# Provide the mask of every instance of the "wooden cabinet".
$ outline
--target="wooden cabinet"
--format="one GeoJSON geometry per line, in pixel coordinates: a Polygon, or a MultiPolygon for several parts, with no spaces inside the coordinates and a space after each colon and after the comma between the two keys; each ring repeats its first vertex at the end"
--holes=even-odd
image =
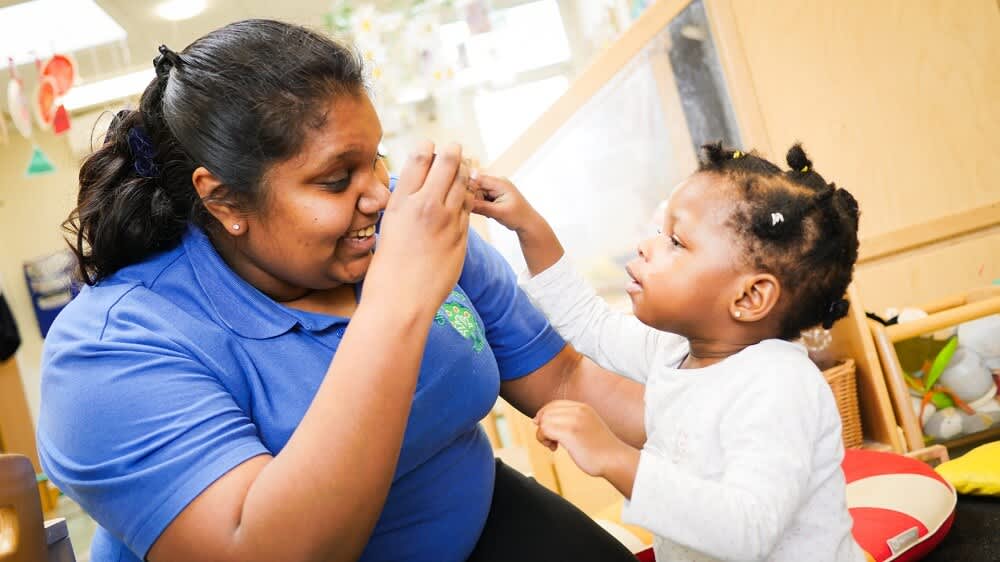
{"type": "Polygon", "coordinates": [[[16,361],[12,358],[0,363],[0,453],[16,453],[24,455],[29,458],[36,472],[41,472],[35,441],[35,430],[25,396],[24,389],[20,374],[16,361]]]}

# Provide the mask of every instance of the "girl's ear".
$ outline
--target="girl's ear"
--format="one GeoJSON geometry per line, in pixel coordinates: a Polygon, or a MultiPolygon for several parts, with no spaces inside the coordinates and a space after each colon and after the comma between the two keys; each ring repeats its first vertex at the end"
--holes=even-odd
{"type": "Polygon", "coordinates": [[[738,321],[747,322],[754,322],[759,321],[767,317],[777,304],[780,297],[781,289],[780,284],[776,277],[768,273],[759,273],[745,277],[740,284],[737,296],[733,300],[730,306],[731,316],[738,321]]]}

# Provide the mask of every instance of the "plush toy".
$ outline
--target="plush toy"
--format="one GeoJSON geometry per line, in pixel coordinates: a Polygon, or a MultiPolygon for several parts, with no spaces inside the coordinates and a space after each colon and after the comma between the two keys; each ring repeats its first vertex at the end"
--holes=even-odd
{"type": "Polygon", "coordinates": [[[981,357],[988,369],[995,370],[1000,369],[1000,314],[995,314],[961,324],[958,328],[958,335],[963,347],[973,350],[981,357]]]}
{"type": "Polygon", "coordinates": [[[921,426],[925,426],[929,420],[937,411],[936,407],[932,402],[923,406],[922,401],[921,394],[914,392],[916,391],[911,390],[911,402],[915,411],[920,418],[920,422],[921,426]]]}
{"type": "Polygon", "coordinates": [[[942,464],[936,467],[936,471],[953,485],[960,493],[995,496],[1000,497],[1000,442],[992,442],[978,447],[956,459],[942,464]]]}
{"type": "Polygon", "coordinates": [[[986,366],[980,355],[960,337],[956,341],[960,343],[940,376],[939,382],[957,395],[962,400],[968,402],[974,401],[988,394],[995,396],[996,392],[990,370],[986,366]]]}
{"type": "Polygon", "coordinates": [[[939,441],[946,440],[959,436],[963,433],[963,419],[961,413],[954,407],[941,410],[934,413],[923,426],[923,430],[925,435],[939,441]]]}
{"type": "MultiPolygon", "coordinates": [[[[997,394],[1000,382],[1000,313],[964,323],[954,328],[933,334],[932,338],[916,338],[924,345],[906,347],[910,355],[908,370],[903,376],[911,394],[911,402],[927,437],[939,441],[981,431],[1000,423],[1000,399],[997,394]],[[931,344],[935,340],[944,344],[931,344]],[[934,354],[932,360],[926,353],[934,354]]],[[[926,316],[924,311],[917,309],[904,309],[895,316],[900,323],[916,320],[926,316]]],[[[900,347],[901,362],[903,355],[900,347]]]]}

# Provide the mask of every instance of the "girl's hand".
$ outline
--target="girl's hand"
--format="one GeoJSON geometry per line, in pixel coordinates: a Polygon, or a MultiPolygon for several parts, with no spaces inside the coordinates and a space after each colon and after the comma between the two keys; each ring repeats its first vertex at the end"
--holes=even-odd
{"type": "Polygon", "coordinates": [[[536,438],[553,451],[559,445],[563,446],[576,464],[585,472],[592,476],[607,476],[608,469],[616,465],[619,458],[633,449],[617,438],[594,410],[587,404],[565,400],[557,400],[549,403],[539,410],[534,419],[538,427],[536,438]]]}
{"type": "Polygon", "coordinates": [[[422,312],[435,312],[457,282],[465,259],[470,209],[474,199],[469,183],[469,169],[462,165],[462,148],[457,144],[449,144],[436,154],[434,144],[424,140],[409,156],[383,215],[379,243],[366,282],[366,288],[372,285],[393,295],[398,303],[415,303],[422,312]]]}
{"type": "Polygon", "coordinates": [[[541,218],[516,187],[507,179],[484,175],[480,175],[472,180],[472,185],[475,191],[475,200],[472,208],[472,212],[494,219],[507,228],[517,232],[529,229],[540,221],[544,222],[541,218]]]}

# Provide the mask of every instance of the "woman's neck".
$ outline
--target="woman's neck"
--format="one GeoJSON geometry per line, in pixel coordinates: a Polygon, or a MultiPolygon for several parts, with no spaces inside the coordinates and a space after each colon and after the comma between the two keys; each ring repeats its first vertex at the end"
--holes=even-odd
{"type": "Polygon", "coordinates": [[[345,284],[330,289],[315,291],[311,291],[302,298],[282,303],[286,306],[300,310],[334,316],[351,317],[357,306],[357,302],[354,284],[345,284]]]}

